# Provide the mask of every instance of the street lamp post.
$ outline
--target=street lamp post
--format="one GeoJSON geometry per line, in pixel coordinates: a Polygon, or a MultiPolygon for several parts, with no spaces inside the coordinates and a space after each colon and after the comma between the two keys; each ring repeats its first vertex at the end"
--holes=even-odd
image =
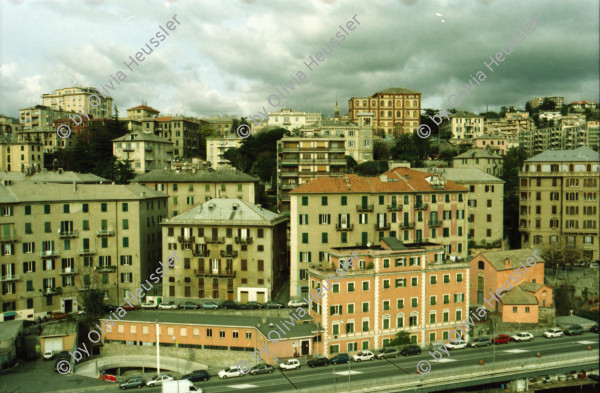
{"type": "MultiPolygon", "coordinates": [[[[178,350],[178,343],[175,336],[172,337],[172,338],[176,346],[176,351],[178,354],[177,348],[178,350]]],[[[177,371],[179,374],[178,363],[179,356],[176,356],[177,361],[176,365],[177,363],[176,369],[177,367],[177,371]]]]}
{"type": "MultiPolygon", "coordinates": [[[[496,322],[493,316],[492,315],[490,319],[492,322],[494,327],[493,340],[496,338],[496,322]]],[[[497,345],[495,341],[493,341],[493,368],[495,368],[495,351],[496,345],[497,345]]]]}

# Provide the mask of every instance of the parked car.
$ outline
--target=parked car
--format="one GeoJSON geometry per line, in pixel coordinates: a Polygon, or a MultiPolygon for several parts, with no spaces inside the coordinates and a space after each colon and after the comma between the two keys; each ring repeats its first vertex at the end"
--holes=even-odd
{"type": "Polygon", "coordinates": [[[597,333],[599,333],[599,325],[597,322],[595,325],[590,328],[590,332],[597,333]]]}
{"type": "Polygon", "coordinates": [[[564,334],[567,335],[571,336],[574,335],[579,335],[583,334],[583,328],[579,325],[571,325],[569,328],[564,331],[564,334]]]}
{"type": "Polygon", "coordinates": [[[157,306],[156,302],[150,301],[141,304],[141,308],[146,309],[153,309],[157,308],[157,306]]]}
{"type": "Polygon", "coordinates": [[[596,262],[592,262],[590,265],[591,268],[599,268],[600,266],[600,262],[599,264],[596,260],[596,262]]]}
{"type": "Polygon", "coordinates": [[[391,357],[397,358],[399,355],[399,351],[398,349],[390,348],[386,348],[384,349],[380,349],[376,355],[376,358],[378,359],[393,358],[391,357]]]}
{"type": "Polygon", "coordinates": [[[158,307],[159,309],[168,310],[166,309],[172,310],[176,310],[178,307],[175,303],[171,301],[172,302],[167,302],[159,304],[158,307]]]}
{"type": "Polygon", "coordinates": [[[171,376],[164,374],[159,374],[146,383],[146,386],[160,386],[163,382],[167,381],[171,381],[175,379],[171,376]]]}
{"type": "Polygon", "coordinates": [[[69,314],[65,313],[57,311],[53,311],[47,314],[50,320],[58,320],[66,318],[68,315],[69,314]]]}
{"type": "Polygon", "coordinates": [[[268,301],[266,304],[266,308],[273,309],[279,309],[284,308],[284,305],[278,302],[274,301],[268,301]]]}
{"type": "Polygon", "coordinates": [[[119,385],[120,389],[125,390],[131,388],[140,388],[144,386],[145,386],[143,379],[139,376],[135,376],[137,377],[133,377],[129,378],[126,382],[124,382],[119,385]]]}
{"type": "Polygon", "coordinates": [[[260,309],[265,308],[265,305],[261,303],[255,302],[257,301],[251,301],[247,303],[248,308],[251,309],[260,309]]]}
{"type": "Polygon", "coordinates": [[[401,355],[405,356],[412,355],[416,355],[421,354],[422,350],[421,349],[418,345],[409,345],[401,350],[400,353],[401,355]]]}
{"type": "Polygon", "coordinates": [[[492,344],[492,340],[488,337],[477,337],[479,338],[474,338],[469,344],[470,347],[479,347],[488,346],[492,344]]]}
{"type": "Polygon", "coordinates": [[[53,351],[45,351],[43,354],[43,359],[46,360],[51,360],[54,356],[55,355],[53,351]]]}
{"type": "Polygon", "coordinates": [[[304,307],[308,306],[307,305],[307,303],[305,301],[301,300],[290,300],[287,305],[291,308],[304,307]]]}
{"type": "Polygon", "coordinates": [[[519,332],[511,337],[512,339],[513,340],[517,342],[528,341],[532,341],[534,337],[533,335],[527,332],[519,332]]]}
{"type": "Polygon", "coordinates": [[[179,308],[182,309],[197,309],[200,307],[196,304],[191,302],[187,302],[187,301],[179,305],[179,308]]]}
{"type": "Polygon", "coordinates": [[[455,343],[451,342],[447,344],[446,343],[446,348],[452,350],[463,349],[467,347],[467,342],[463,340],[459,340],[455,343]]]}
{"type": "Polygon", "coordinates": [[[251,368],[249,374],[251,375],[255,375],[269,373],[269,374],[273,372],[274,370],[273,366],[265,364],[260,364],[251,368]]]}
{"type": "Polygon", "coordinates": [[[236,303],[232,301],[225,301],[221,303],[221,308],[226,309],[235,309],[236,307],[236,303]]]}
{"type": "Polygon", "coordinates": [[[329,359],[330,364],[334,365],[337,364],[341,364],[348,363],[350,359],[349,355],[346,353],[341,353],[339,354],[338,354],[329,359]]]}
{"type": "Polygon", "coordinates": [[[127,303],[121,306],[120,307],[127,311],[133,311],[138,309],[141,307],[138,305],[131,305],[127,303]]]}
{"type": "Polygon", "coordinates": [[[563,331],[561,329],[557,328],[551,328],[543,334],[544,337],[549,338],[561,337],[563,335],[563,331]]]}
{"type": "Polygon", "coordinates": [[[202,304],[202,308],[205,309],[218,309],[221,307],[216,303],[211,301],[207,301],[202,304]]]}
{"type": "Polygon", "coordinates": [[[508,344],[512,339],[511,337],[505,334],[501,334],[499,335],[493,339],[494,344],[508,344]]]}
{"type": "Polygon", "coordinates": [[[210,376],[206,370],[197,370],[192,372],[181,377],[181,379],[185,379],[194,382],[204,381],[208,381],[210,378],[210,376]]]}
{"type": "Polygon", "coordinates": [[[235,309],[240,310],[244,310],[249,309],[249,305],[248,304],[244,304],[240,303],[235,305],[235,309]]]}
{"type": "Polygon", "coordinates": [[[318,357],[308,361],[307,365],[311,368],[330,365],[330,363],[329,359],[325,357],[318,357]]]}
{"type": "Polygon", "coordinates": [[[219,371],[218,374],[219,378],[224,379],[230,378],[233,377],[243,377],[245,374],[236,366],[232,366],[224,370],[219,371]]]}
{"type": "Polygon", "coordinates": [[[291,359],[279,364],[280,369],[285,370],[291,370],[300,369],[301,367],[298,359],[291,359]]]}
{"type": "Polygon", "coordinates": [[[370,351],[361,351],[354,355],[353,356],[353,360],[356,362],[372,360],[375,360],[375,355],[370,351]]]}

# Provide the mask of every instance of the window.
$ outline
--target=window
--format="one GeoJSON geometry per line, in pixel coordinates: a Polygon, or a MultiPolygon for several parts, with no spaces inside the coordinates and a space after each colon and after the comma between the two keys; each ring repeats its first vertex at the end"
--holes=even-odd
{"type": "Polygon", "coordinates": [[[403,309],[404,307],[404,299],[397,299],[397,308],[399,309],[403,309]]]}
{"type": "Polygon", "coordinates": [[[44,205],[44,214],[51,214],[51,209],[50,205],[44,205]]]}
{"type": "Polygon", "coordinates": [[[212,337],[212,330],[211,328],[207,328],[206,331],[207,337],[212,337]]]}
{"type": "Polygon", "coordinates": [[[51,233],[51,223],[49,222],[45,222],[44,225],[44,229],[45,233],[51,233]]]}
{"type": "Polygon", "coordinates": [[[369,312],[369,302],[363,302],[362,305],[362,312],[369,312]]]}
{"type": "Polygon", "coordinates": [[[383,267],[385,268],[389,268],[390,266],[390,260],[388,259],[383,259],[383,267]]]}
{"type": "Polygon", "coordinates": [[[350,282],[348,283],[347,284],[347,292],[354,292],[355,290],[355,284],[354,282],[350,282]]]}
{"type": "Polygon", "coordinates": [[[395,284],[396,288],[402,287],[406,287],[406,278],[399,278],[401,279],[396,279],[396,283],[395,284]]]}
{"type": "Polygon", "coordinates": [[[302,196],[302,206],[308,206],[308,197],[306,196],[302,196]]]}
{"type": "Polygon", "coordinates": [[[354,314],[354,305],[352,302],[351,304],[347,304],[348,314],[354,314]]]}
{"type": "Polygon", "coordinates": [[[107,203],[101,203],[101,212],[107,212],[107,203]]]}
{"type": "Polygon", "coordinates": [[[328,204],[328,197],[326,196],[322,196],[321,198],[321,202],[322,206],[327,206],[328,204]]]}
{"type": "Polygon", "coordinates": [[[430,284],[434,285],[435,284],[437,283],[437,276],[430,276],[430,284]]]}
{"type": "MultiPolygon", "coordinates": [[[[431,324],[435,324],[436,322],[436,315],[435,313],[431,313],[430,315],[430,319],[429,323],[431,324]]],[[[434,332],[433,334],[435,334],[434,332]]]]}
{"type": "Polygon", "coordinates": [[[32,206],[29,205],[25,206],[25,215],[31,215],[31,207],[32,206]]]}
{"type": "Polygon", "coordinates": [[[389,289],[390,287],[390,280],[388,279],[384,279],[383,282],[383,289],[389,289]]]}
{"type": "Polygon", "coordinates": [[[435,296],[430,296],[430,305],[436,305],[437,299],[437,297],[435,296]]]}
{"type": "Polygon", "coordinates": [[[299,225],[308,225],[308,214],[300,214],[299,217],[299,225]]]}
{"type": "Polygon", "coordinates": [[[362,287],[363,291],[368,291],[369,289],[369,281],[363,281],[362,283],[362,287]]]}
{"type": "Polygon", "coordinates": [[[333,284],[332,293],[339,293],[339,284],[333,284]]]}
{"type": "Polygon", "coordinates": [[[450,302],[450,298],[449,294],[444,294],[443,297],[443,304],[449,304],[450,302]]]}
{"type": "Polygon", "coordinates": [[[443,279],[445,284],[446,283],[450,283],[450,278],[449,274],[444,274],[443,279]]]}
{"type": "Polygon", "coordinates": [[[302,243],[307,244],[308,242],[308,233],[302,233],[302,243]]]}
{"type": "Polygon", "coordinates": [[[369,321],[367,320],[363,321],[362,322],[362,328],[363,332],[368,332],[369,330],[369,321]]]}
{"type": "Polygon", "coordinates": [[[411,299],[411,307],[418,307],[418,298],[414,297],[412,298],[411,299]]]}
{"type": "Polygon", "coordinates": [[[25,223],[25,234],[31,234],[33,233],[31,223],[25,223]]]}
{"type": "Polygon", "coordinates": [[[347,196],[341,196],[341,204],[342,206],[346,206],[347,204],[347,196]]]}
{"type": "Polygon", "coordinates": [[[383,310],[390,310],[390,301],[388,300],[384,300],[383,303],[383,310]]]}
{"type": "Polygon", "coordinates": [[[123,219],[122,222],[122,227],[124,230],[129,229],[128,220],[129,219],[123,219]]]}
{"type": "Polygon", "coordinates": [[[328,243],[328,234],[327,232],[323,232],[322,235],[322,243],[328,243]]]}
{"type": "Polygon", "coordinates": [[[480,270],[484,270],[484,263],[483,261],[479,261],[478,264],[478,269],[480,270]]]}

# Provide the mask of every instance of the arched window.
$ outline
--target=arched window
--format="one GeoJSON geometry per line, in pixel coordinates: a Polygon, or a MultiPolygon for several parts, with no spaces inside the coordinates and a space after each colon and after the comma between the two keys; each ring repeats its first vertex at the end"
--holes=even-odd
{"type": "Polygon", "coordinates": [[[391,107],[392,107],[392,102],[390,99],[388,102],[388,106],[391,107]]]}

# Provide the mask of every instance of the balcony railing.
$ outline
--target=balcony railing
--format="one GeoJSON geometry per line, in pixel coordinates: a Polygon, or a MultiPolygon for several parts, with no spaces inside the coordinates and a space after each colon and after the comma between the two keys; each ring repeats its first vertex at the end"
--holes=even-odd
{"type": "Polygon", "coordinates": [[[63,275],[78,274],[78,269],[74,268],[63,268],[65,269],[60,269],[60,274],[63,275]]]}
{"type": "Polygon", "coordinates": [[[282,177],[298,177],[299,173],[298,171],[282,171],[281,174],[282,177]]]}
{"type": "Polygon", "coordinates": [[[52,250],[46,250],[48,251],[44,251],[40,252],[40,258],[50,258],[57,257],[60,255],[58,251],[52,250]]]}
{"type": "Polygon", "coordinates": [[[224,243],[224,237],[206,237],[206,243],[224,243]]]}
{"type": "Polygon", "coordinates": [[[0,244],[3,243],[10,243],[17,242],[18,240],[16,236],[16,231],[12,231],[12,233],[9,233],[6,237],[4,234],[0,234],[0,244]]]}
{"type": "Polygon", "coordinates": [[[209,257],[210,255],[210,251],[208,250],[197,249],[193,249],[192,251],[192,255],[196,257],[209,257]]]}
{"type": "Polygon", "coordinates": [[[78,236],[78,231],[67,231],[59,230],[58,234],[59,238],[74,238],[78,236]]]}
{"type": "Polygon", "coordinates": [[[98,237],[105,237],[114,236],[115,233],[114,230],[110,230],[104,229],[102,230],[100,230],[96,231],[98,237]]]}
{"type": "Polygon", "coordinates": [[[353,224],[346,225],[336,224],[336,230],[339,231],[352,231],[354,228],[353,224]]]}
{"type": "Polygon", "coordinates": [[[116,266],[114,265],[101,265],[95,267],[94,270],[98,272],[115,272],[116,270],[116,266]]]}
{"type": "Polygon", "coordinates": [[[415,210],[419,211],[420,210],[427,210],[428,208],[428,204],[419,204],[415,205],[415,210]]]}
{"type": "Polygon", "coordinates": [[[0,276],[0,282],[18,281],[20,279],[20,275],[16,274],[18,275],[12,275],[0,276]]]}
{"type": "Polygon", "coordinates": [[[60,287],[48,287],[44,289],[43,293],[46,295],[55,295],[62,294],[62,288],[60,287]]]}
{"type": "Polygon", "coordinates": [[[80,256],[84,256],[96,254],[96,249],[80,249],[78,252],[80,256]]]}
{"type": "Polygon", "coordinates": [[[357,212],[373,212],[374,208],[374,205],[356,205],[356,208],[357,212]]]}
{"type": "Polygon", "coordinates": [[[253,242],[253,238],[251,237],[235,237],[235,240],[236,244],[252,244],[253,242]]]}
{"type": "Polygon", "coordinates": [[[391,204],[393,205],[388,205],[387,208],[388,211],[402,211],[403,209],[403,205],[397,205],[391,204]]]}
{"type": "Polygon", "coordinates": [[[399,228],[402,229],[408,229],[415,228],[415,223],[413,222],[402,222],[399,224],[399,228]]]}
{"type": "Polygon", "coordinates": [[[195,237],[193,236],[178,236],[178,242],[181,243],[195,243],[195,237]]]}
{"type": "Polygon", "coordinates": [[[294,189],[298,187],[298,184],[294,184],[296,183],[292,184],[282,184],[282,189],[294,189]]]}
{"type": "Polygon", "coordinates": [[[122,151],[127,152],[133,152],[134,150],[134,148],[132,147],[124,147],[123,146],[122,151]]]}
{"type": "Polygon", "coordinates": [[[391,224],[389,223],[378,223],[374,225],[374,228],[377,230],[388,230],[391,228],[391,224]]]}
{"type": "Polygon", "coordinates": [[[430,220],[428,224],[431,227],[439,227],[443,225],[443,221],[434,220],[430,220]]]}
{"type": "Polygon", "coordinates": [[[236,258],[238,255],[238,251],[233,250],[227,251],[229,250],[221,250],[220,253],[221,257],[226,258],[236,258]]]}
{"type": "Polygon", "coordinates": [[[224,271],[216,272],[212,270],[194,270],[194,274],[199,277],[222,277],[235,278],[236,276],[236,271],[224,271]]]}

